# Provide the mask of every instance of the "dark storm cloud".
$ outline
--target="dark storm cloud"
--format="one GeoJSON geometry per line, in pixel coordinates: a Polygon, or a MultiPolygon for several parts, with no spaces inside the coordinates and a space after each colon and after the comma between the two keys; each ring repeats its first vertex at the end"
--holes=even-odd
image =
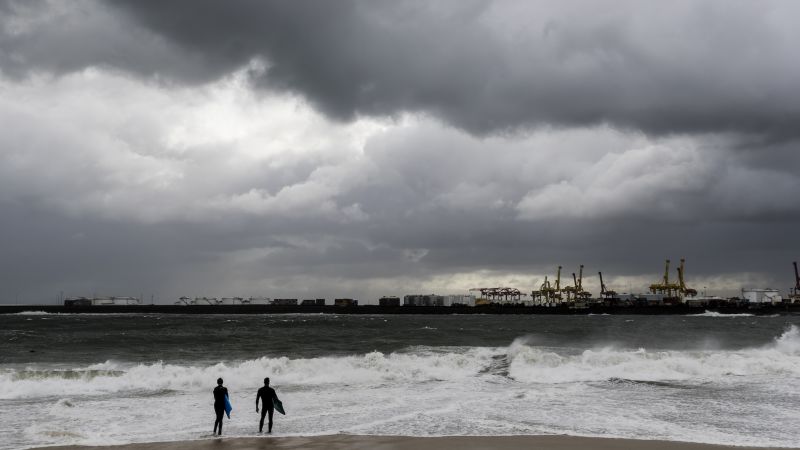
{"type": "MultiPolygon", "coordinates": [[[[792,200],[800,189],[798,139],[797,5],[789,2],[539,2],[182,2],[0,2],[0,300],[53,298],[62,289],[70,295],[155,293],[163,302],[182,295],[353,296],[366,299],[442,287],[460,293],[488,278],[509,280],[527,291],[562,264],[567,276],[584,263],[590,275],[601,269],[610,277],[644,277],[643,286],[660,272],[664,258],[688,258],[690,280],[748,272],[767,284],[782,287],[798,250],[793,238],[800,214],[792,200]],[[373,122],[368,116],[387,116],[400,120],[373,122]],[[333,124],[314,111],[339,120],[333,124]]],[[[723,287],[732,295],[745,281],[737,278],[723,287]]]]}
{"type": "Polygon", "coordinates": [[[405,111],[425,111],[476,134],[546,124],[581,126],[605,122],[653,133],[733,131],[777,139],[798,136],[800,116],[800,66],[793,47],[800,37],[794,19],[800,12],[797,2],[673,2],[657,4],[638,2],[415,2],[205,1],[131,2],[119,0],[108,4],[83,3],[68,9],[56,3],[48,5],[53,19],[13,24],[13,16],[31,17],[40,4],[10,3],[3,8],[13,11],[0,41],[0,60],[6,72],[18,75],[34,69],[65,71],[88,65],[113,65],[139,74],[192,83],[213,80],[260,58],[269,68],[253,80],[260,86],[300,92],[327,114],[347,121],[357,115],[392,115],[405,111]]]}
{"type": "Polygon", "coordinates": [[[578,125],[607,122],[657,133],[732,130],[775,136],[796,135],[800,116],[800,64],[791,56],[792,23],[782,21],[780,16],[800,13],[795,3],[676,3],[669,7],[635,3],[573,4],[565,8],[550,3],[530,3],[525,9],[510,3],[461,2],[429,4],[410,2],[245,2],[235,5],[213,2],[161,3],[122,2],[144,25],[191,52],[206,55],[211,72],[237,67],[253,57],[263,57],[271,67],[259,82],[273,87],[290,89],[303,93],[330,115],[346,119],[356,114],[393,114],[403,110],[428,111],[460,127],[479,133],[544,123],[578,125]]]}
{"type": "MultiPolygon", "coordinates": [[[[729,138],[650,138],[605,127],[480,138],[425,120],[373,131],[364,143],[353,144],[323,123],[307,108],[274,106],[254,119],[235,109],[191,119],[192,114],[237,94],[213,95],[219,87],[169,91],[112,73],[89,71],[57,79],[0,84],[11,95],[0,98],[0,199],[3,254],[0,258],[5,299],[14,299],[17,291],[50,299],[61,290],[74,295],[154,293],[163,300],[185,295],[353,296],[368,299],[422,289],[434,280],[461,277],[446,286],[457,293],[484,283],[479,271],[490,270],[498,277],[522,273],[518,288],[533,288],[542,273],[552,274],[562,264],[567,275],[585,263],[589,274],[602,269],[612,282],[619,275],[648,277],[660,271],[662,258],[687,256],[692,278],[752,270],[778,280],[793,251],[788,238],[799,217],[790,199],[800,188],[794,169],[800,162],[794,146],[783,142],[765,152],[743,148],[731,153],[729,138]],[[255,141],[202,138],[213,120],[231,120],[234,127],[248,121],[258,125],[255,141]],[[168,138],[186,127],[183,140],[171,145],[168,138]],[[283,131],[284,110],[292,119],[289,129],[283,131]]],[[[252,112],[254,100],[244,98],[240,109],[252,112]]],[[[224,89],[247,92],[223,82],[224,89]]]]}

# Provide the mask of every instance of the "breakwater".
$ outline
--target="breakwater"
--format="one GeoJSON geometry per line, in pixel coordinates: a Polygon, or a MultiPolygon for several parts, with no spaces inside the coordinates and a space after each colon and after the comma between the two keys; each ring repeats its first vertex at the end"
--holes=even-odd
{"type": "Polygon", "coordinates": [[[800,314],[800,304],[787,304],[779,304],[702,306],[698,307],[688,305],[620,306],[592,305],[587,307],[577,308],[566,305],[554,306],[527,306],[498,304],[473,307],[465,306],[386,306],[374,305],[340,306],[327,305],[323,306],[279,305],[104,305],[82,306],[44,305],[0,305],[0,314],[15,314],[33,311],[57,314],[145,314],[149,313],[166,314],[296,314],[300,313],[317,314],[413,314],[436,315],[459,314],[467,315],[476,314],[509,314],[514,315],[537,314],[574,315],[599,314],[672,315],[699,314],[703,313],[768,315],[773,314],[800,314]]]}

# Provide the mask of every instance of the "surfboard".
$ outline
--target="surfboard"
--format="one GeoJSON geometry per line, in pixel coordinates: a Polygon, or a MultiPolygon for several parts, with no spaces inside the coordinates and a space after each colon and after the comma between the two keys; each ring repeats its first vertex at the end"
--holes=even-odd
{"type": "Polygon", "coordinates": [[[230,414],[232,410],[232,407],[229,400],[228,396],[226,394],[225,399],[225,411],[228,418],[229,420],[230,418],[230,414]]]}
{"type": "Polygon", "coordinates": [[[273,398],[273,405],[275,410],[284,415],[286,414],[282,405],[281,401],[275,398],[273,398]]]}

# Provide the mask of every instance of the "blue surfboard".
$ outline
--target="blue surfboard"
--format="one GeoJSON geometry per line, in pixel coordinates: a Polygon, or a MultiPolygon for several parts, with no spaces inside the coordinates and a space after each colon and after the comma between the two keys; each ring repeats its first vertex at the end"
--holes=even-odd
{"type": "Polygon", "coordinates": [[[275,398],[273,398],[273,405],[275,410],[284,415],[286,414],[285,412],[281,401],[275,398]]]}
{"type": "Polygon", "coordinates": [[[228,396],[226,394],[225,399],[225,411],[228,418],[229,420],[230,418],[230,414],[232,410],[232,407],[229,400],[228,396]]]}

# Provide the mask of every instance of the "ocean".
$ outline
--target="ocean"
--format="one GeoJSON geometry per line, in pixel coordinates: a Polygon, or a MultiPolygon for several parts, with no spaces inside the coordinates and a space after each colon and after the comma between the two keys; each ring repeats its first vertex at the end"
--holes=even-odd
{"type": "Polygon", "coordinates": [[[255,411],[255,393],[268,375],[288,415],[275,414],[274,434],[284,436],[348,434],[426,436],[561,434],[762,446],[800,446],[800,316],[727,316],[710,313],[694,316],[590,315],[586,316],[434,315],[132,315],[49,314],[33,312],[0,316],[0,449],[72,444],[94,445],[210,438],[214,420],[212,390],[220,376],[230,392],[233,411],[223,430],[226,436],[256,436],[259,416],[255,411]]]}

